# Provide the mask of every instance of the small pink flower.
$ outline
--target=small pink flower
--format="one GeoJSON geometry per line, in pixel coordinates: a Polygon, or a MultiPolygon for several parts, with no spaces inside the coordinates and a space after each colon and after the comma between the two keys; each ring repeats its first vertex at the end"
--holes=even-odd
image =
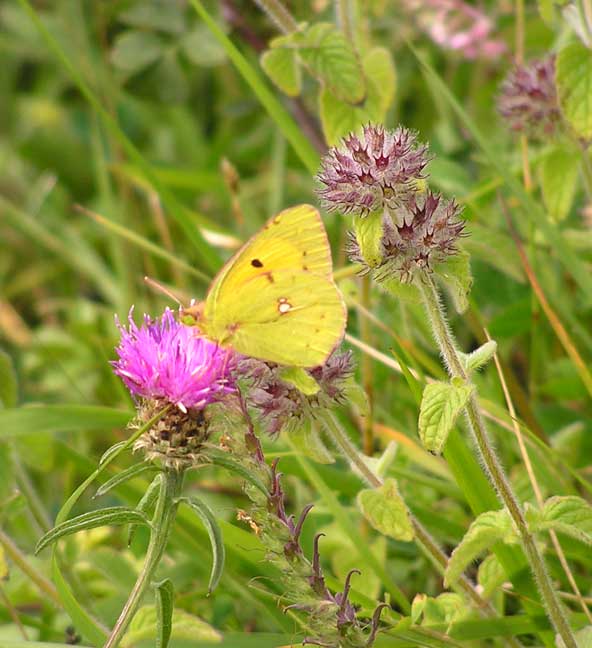
{"type": "Polygon", "coordinates": [[[235,389],[230,372],[235,367],[234,354],[203,337],[193,328],[180,323],[175,318],[171,310],[167,308],[160,319],[153,320],[145,314],[143,324],[139,328],[132,319],[133,309],[129,313],[129,328],[125,328],[116,320],[121,336],[121,341],[116,349],[119,359],[111,363],[115,372],[123,381],[133,396],[154,400],[164,400],[176,406],[185,413],[188,409],[200,409],[235,389]]]}

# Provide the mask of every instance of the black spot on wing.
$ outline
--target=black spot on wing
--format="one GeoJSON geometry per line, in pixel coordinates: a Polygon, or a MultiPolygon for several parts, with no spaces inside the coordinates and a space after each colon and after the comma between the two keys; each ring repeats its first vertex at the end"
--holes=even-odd
{"type": "Polygon", "coordinates": [[[262,268],[264,264],[263,263],[260,259],[256,258],[251,260],[251,265],[256,268],[262,268]]]}

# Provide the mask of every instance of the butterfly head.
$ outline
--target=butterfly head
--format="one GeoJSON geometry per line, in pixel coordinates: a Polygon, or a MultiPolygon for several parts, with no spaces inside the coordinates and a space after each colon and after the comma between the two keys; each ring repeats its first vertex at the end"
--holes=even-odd
{"type": "Polygon", "coordinates": [[[188,307],[181,307],[179,310],[179,318],[182,323],[189,326],[198,326],[204,321],[204,302],[198,302],[193,299],[188,307]]]}

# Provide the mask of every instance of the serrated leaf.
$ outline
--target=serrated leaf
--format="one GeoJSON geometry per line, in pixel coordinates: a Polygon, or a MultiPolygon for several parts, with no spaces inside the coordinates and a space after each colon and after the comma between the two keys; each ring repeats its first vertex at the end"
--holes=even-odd
{"type": "Polygon", "coordinates": [[[0,580],[4,580],[8,578],[9,573],[8,566],[6,559],[4,548],[2,544],[0,544],[0,580]]]}
{"type": "Polygon", "coordinates": [[[547,500],[544,505],[539,518],[534,524],[530,524],[532,532],[551,529],[573,537],[587,544],[592,545],[592,507],[582,498],[575,496],[554,496],[547,500]]]}
{"type": "Polygon", "coordinates": [[[325,88],[319,93],[319,109],[324,135],[329,145],[336,145],[341,138],[354,131],[367,122],[383,122],[386,115],[386,111],[392,102],[395,89],[395,73],[392,59],[387,51],[379,55],[374,54],[375,50],[371,50],[363,59],[362,64],[367,82],[366,100],[359,106],[352,106],[341,100],[325,88]]]}
{"type": "Polygon", "coordinates": [[[132,479],[147,472],[152,472],[159,469],[156,465],[149,463],[137,463],[118,473],[101,485],[96,491],[95,498],[103,496],[111,490],[131,479],[132,479]]]}
{"type": "Polygon", "coordinates": [[[442,624],[451,624],[467,616],[470,612],[470,608],[463,596],[452,592],[445,592],[436,597],[425,597],[417,607],[416,612],[423,615],[423,624],[427,625],[442,624]]]}
{"type": "Polygon", "coordinates": [[[353,48],[352,43],[348,41],[343,32],[331,23],[318,23],[309,27],[300,37],[297,42],[300,56],[311,72],[336,98],[351,105],[359,103],[364,99],[366,92],[366,86],[363,69],[353,48]]]}
{"type": "Polygon", "coordinates": [[[458,384],[450,383],[436,382],[427,385],[424,389],[420,408],[418,430],[422,443],[427,450],[438,454],[442,452],[449,434],[452,429],[459,414],[466,404],[474,388],[473,386],[465,383],[458,384]]]}
{"type": "Polygon", "coordinates": [[[301,421],[297,421],[286,430],[288,436],[290,441],[299,452],[319,463],[326,464],[334,463],[335,460],[331,452],[326,446],[321,438],[319,431],[315,423],[308,418],[301,421]]]}
{"type": "Polygon", "coordinates": [[[361,490],[357,497],[357,503],[360,510],[371,526],[384,535],[403,541],[411,541],[415,535],[407,507],[398,491],[396,480],[388,477],[380,488],[361,490]]]}
{"type": "Polygon", "coordinates": [[[18,389],[16,372],[11,358],[7,353],[0,349],[0,408],[11,408],[16,406],[18,389]]]}
{"type": "Polygon", "coordinates": [[[539,175],[543,199],[550,216],[555,222],[561,222],[567,217],[571,209],[575,195],[580,163],[580,155],[572,150],[557,146],[541,162],[539,168],[539,175]]]}
{"type": "Polygon", "coordinates": [[[383,213],[380,211],[371,213],[365,216],[355,216],[353,223],[356,240],[362,257],[366,263],[371,268],[376,268],[382,263],[383,257],[383,246],[382,242],[383,232],[383,213]]]}
{"type": "Polygon", "coordinates": [[[307,396],[311,396],[319,392],[320,387],[316,380],[302,367],[282,367],[279,372],[280,378],[307,396]]]}
{"type": "Polygon", "coordinates": [[[263,53],[260,60],[262,68],[277,87],[288,96],[295,97],[300,94],[302,86],[302,76],[296,50],[285,47],[273,48],[263,53]]]}
{"type": "Polygon", "coordinates": [[[506,509],[495,511],[488,511],[481,514],[474,520],[460,543],[453,551],[445,571],[445,587],[455,583],[467,566],[481,554],[494,545],[497,541],[508,539],[512,533],[512,522],[509,514],[506,509]]]}
{"type": "Polygon", "coordinates": [[[488,340],[488,341],[470,353],[466,354],[461,352],[461,360],[465,368],[469,371],[473,371],[480,368],[489,362],[496,352],[497,348],[497,343],[493,340],[488,340]]]}
{"type": "Polygon", "coordinates": [[[560,104],[565,117],[577,136],[586,140],[592,139],[592,51],[577,41],[565,47],[559,52],[556,62],[556,80],[560,104]]]}
{"type": "Polygon", "coordinates": [[[113,49],[111,53],[111,60],[114,66],[120,70],[130,74],[136,74],[159,59],[164,51],[164,47],[163,43],[159,37],[151,32],[141,31],[129,31],[122,34],[116,38],[113,49]]]}
{"type": "MultiPolygon", "coordinates": [[[[211,626],[201,619],[182,610],[174,609],[172,617],[172,628],[171,639],[181,641],[185,640],[209,643],[218,643],[222,641],[222,636],[211,626]]],[[[144,640],[153,640],[157,632],[157,615],[155,607],[147,604],[139,609],[130,624],[129,628],[122,641],[122,647],[131,648],[144,640]]]]}
{"type": "Polygon", "coordinates": [[[481,596],[486,599],[490,598],[507,579],[506,573],[496,554],[491,554],[480,563],[477,574],[477,582],[482,587],[481,596]]]}
{"type": "Polygon", "coordinates": [[[174,590],[173,585],[169,578],[154,584],[156,603],[155,602],[157,634],[156,635],[156,648],[167,648],[168,646],[172,631],[172,619],[174,607],[174,590]]]}
{"type": "Polygon", "coordinates": [[[59,524],[44,535],[39,541],[36,547],[35,552],[37,553],[60,538],[69,535],[82,531],[104,526],[111,526],[129,524],[144,524],[149,526],[150,523],[145,514],[136,510],[126,507],[110,507],[83,514],[59,524]]]}
{"type": "Polygon", "coordinates": [[[473,280],[470,267],[470,254],[465,250],[460,249],[457,253],[450,257],[444,262],[436,265],[434,269],[437,274],[442,280],[452,297],[456,309],[458,313],[462,313],[467,309],[469,304],[468,297],[472,286],[473,280]]]}
{"type": "Polygon", "coordinates": [[[180,498],[178,503],[183,503],[189,506],[197,515],[206,529],[210,540],[213,560],[208,587],[209,594],[215,589],[218,584],[223,572],[225,559],[225,549],[222,536],[222,532],[218,523],[213,513],[206,503],[195,497],[189,498],[180,498]]]}

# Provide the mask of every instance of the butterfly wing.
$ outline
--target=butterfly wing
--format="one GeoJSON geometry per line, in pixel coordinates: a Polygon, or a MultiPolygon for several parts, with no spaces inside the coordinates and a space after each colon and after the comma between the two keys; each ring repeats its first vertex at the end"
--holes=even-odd
{"type": "Polygon", "coordinates": [[[229,344],[239,352],[266,360],[293,366],[314,366],[322,363],[342,338],[346,320],[345,304],[332,278],[331,251],[323,223],[317,210],[306,204],[283,211],[269,220],[260,232],[244,245],[224,267],[215,279],[206,299],[203,316],[203,327],[207,335],[223,344],[229,344]]]}

